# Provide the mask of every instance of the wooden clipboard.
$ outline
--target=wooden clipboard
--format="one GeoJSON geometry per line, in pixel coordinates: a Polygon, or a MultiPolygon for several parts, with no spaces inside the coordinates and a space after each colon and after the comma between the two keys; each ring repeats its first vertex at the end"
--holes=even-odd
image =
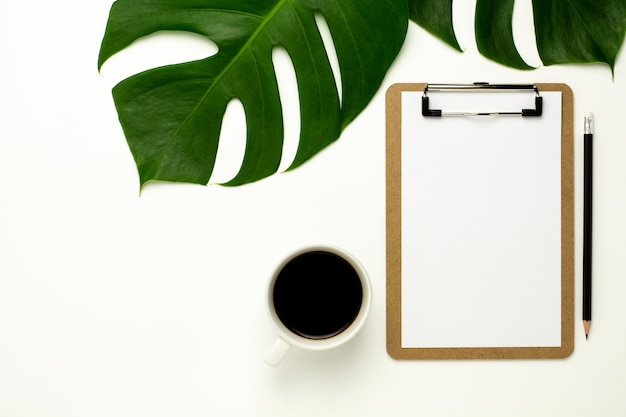
{"type": "MultiPolygon", "coordinates": [[[[574,194],[573,161],[573,93],[566,84],[534,84],[540,92],[559,92],[561,97],[560,142],[560,245],[560,264],[560,277],[553,278],[560,282],[560,340],[548,346],[537,345],[475,346],[441,345],[416,346],[403,341],[403,259],[403,236],[414,232],[403,228],[403,198],[410,198],[402,195],[403,171],[402,163],[403,123],[403,92],[423,93],[428,84],[420,83],[401,83],[392,85],[386,93],[386,203],[387,207],[386,228],[386,321],[387,352],[393,359],[514,359],[565,358],[573,352],[574,344],[574,194]]],[[[422,114],[415,114],[415,118],[422,118],[422,114]]],[[[544,107],[553,105],[545,102],[544,107]]]]}

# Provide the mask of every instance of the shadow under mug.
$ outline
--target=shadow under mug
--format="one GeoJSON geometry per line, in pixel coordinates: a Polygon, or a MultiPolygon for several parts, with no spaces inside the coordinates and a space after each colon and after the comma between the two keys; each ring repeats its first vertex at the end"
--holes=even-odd
{"type": "Polygon", "coordinates": [[[272,366],[277,366],[292,346],[313,350],[329,349],[343,344],[352,338],[362,327],[368,315],[371,303],[371,286],[366,272],[362,266],[354,257],[343,250],[325,246],[315,246],[299,250],[284,260],[276,269],[269,282],[267,300],[270,316],[280,334],[265,358],[265,362],[272,366]]]}

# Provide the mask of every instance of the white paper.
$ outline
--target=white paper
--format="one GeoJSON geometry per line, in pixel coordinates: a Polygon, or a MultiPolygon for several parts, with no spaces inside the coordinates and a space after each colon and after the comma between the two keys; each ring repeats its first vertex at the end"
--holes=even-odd
{"type": "MultiPolygon", "coordinates": [[[[561,346],[561,92],[543,92],[543,115],[539,117],[422,117],[421,112],[421,92],[403,92],[402,100],[402,347],[508,347],[561,346]]],[[[430,107],[454,111],[455,106],[464,111],[513,110],[534,107],[534,95],[522,93],[475,93],[433,93],[430,107]],[[512,109],[503,108],[503,103],[511,103],[512,109]]]]}

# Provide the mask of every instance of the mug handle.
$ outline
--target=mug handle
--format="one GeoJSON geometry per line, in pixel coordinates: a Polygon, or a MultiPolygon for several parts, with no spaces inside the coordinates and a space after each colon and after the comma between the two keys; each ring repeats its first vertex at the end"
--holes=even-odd
{"type": "Polygon", "coordinates": [[[265,358],[265,362],[269,365],[274,367],[278,366],[283,358],[290,349],[292,345],[279,336],[274,343],[272,347],[268,353],[265,358]]]}

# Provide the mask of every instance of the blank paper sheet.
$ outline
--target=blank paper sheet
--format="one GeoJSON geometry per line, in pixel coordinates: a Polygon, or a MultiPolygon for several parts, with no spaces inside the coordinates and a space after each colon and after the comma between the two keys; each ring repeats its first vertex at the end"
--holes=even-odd
{"type": "MultiPolygon", "coordinates": [[[[401,276],[402,348],[483,347],[526,347],[561,346],[561,92],[542,92],[544,104],[542,117],[422,117],[421,112],[422,92],[404,91],[402,97],[401,162],[402,166],[401,189],[401,251],[402,255],[401,276]]],[[[431,108],[445,108],[453,112],[456,105],[464,111],[508,110],[501,107],[508,102],[513,111],[534,107],[534,95],[515,93],[464,93],[443,93],[431,96],[431,108]]]]}

